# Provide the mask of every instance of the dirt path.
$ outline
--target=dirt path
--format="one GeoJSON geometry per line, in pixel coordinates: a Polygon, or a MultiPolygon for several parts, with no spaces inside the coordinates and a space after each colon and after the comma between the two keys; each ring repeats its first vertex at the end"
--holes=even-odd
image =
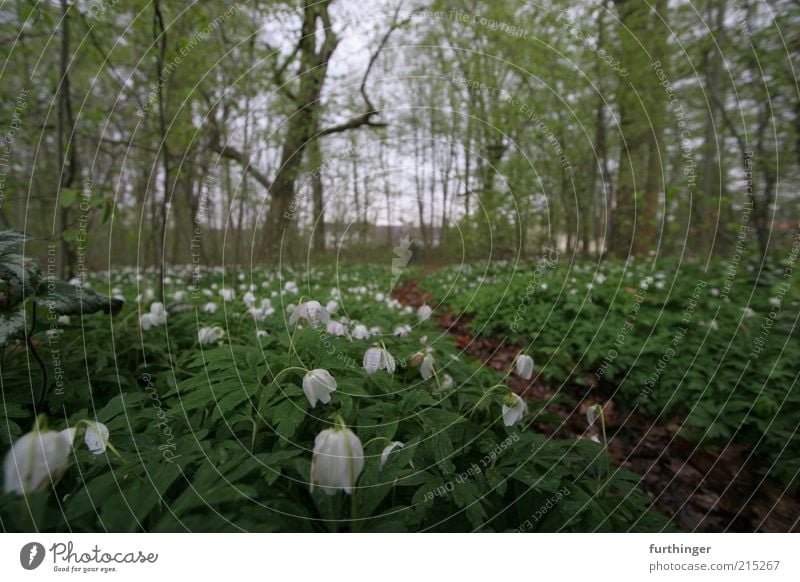
{"type": "MultiPolygon", "coordinates": [[[[611,454],[617,464],[644,476],[643,487],[653,497],[655,507],[673,518],[675,524],[686,531],[709,532],[800,532],[800,503],[789,495],[781,485],[762,477],[757,458],[745,463],[749,451],[740,446],[729,446],[719,452],[699,450],[696,443],[676,436],[681,419],[675,419],[664,426],[654,424],[653,420],[639,413],[630,417],[618,412],[613,402],[599,391],[573,385],[560,391],[581,405],[550,404],[546,410],[562,418],[557,427],[544,423],[534,424],[533,429],[556,438],[573,438],[587,435],[586,408],[597,402],[604,406],[611,454]]],[[[486,365],[502,372],[507,371],[520,347],[500,338],[472,337],[467,318],[439,312],[434,316],[441,328],[453,335],[457,346],[486,365]]],[[[547,400],[554,395],[535,375],[529,382],[512,376],[509,383],[515,392],[533,401],[547,400]]],[[[417,307],[430,301],[430,294],[419,289],[418,280],[408,280],[394,290],[393,296],[404,304],[417,307]]]]}

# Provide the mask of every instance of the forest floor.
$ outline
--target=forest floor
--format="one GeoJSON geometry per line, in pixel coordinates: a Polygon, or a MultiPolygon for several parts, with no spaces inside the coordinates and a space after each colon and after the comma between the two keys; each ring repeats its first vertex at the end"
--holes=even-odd
{"type": "MultiPolygon", "coordinates": [[[[643,475],[642,487],[653,497],[653,506],[670,517],[680,529],[695,532],[800,532],[800,502],[788,496],[786,488],[762,475],[760,462],[742,446],[730,445],[718,451],[709,450],[677,435],[683,419],[675,417],[665,424],[658,424],[639,411],[631,415],[617,410],[613,401],[602,390],[578,386],[565,386],[558,390],[577,402],[578,406],[555,403],[545,409],[563,419],[556,428],[546,423],[534,423],[532,429],[555,438],[575,438],[586,435],[585,410],[596,402],[604,406],[609,450],[615,464],[643,475]]],[[[453,335],[458,348],[490,367],[505,373],[522,347],[500,338],[472,336],[468,319],[437,308],[436,319],[441,329],[453,335]]],[[[548,400],[556,394],[535,375],[529,382],[512,375],[509,381],[514,392],[532,401],[548,400]]],[[[393,296],[404,304],[416,307],[431,301],[430,294],[419,288],[417,278],[406,281],[393,291],[393,296]]]]}

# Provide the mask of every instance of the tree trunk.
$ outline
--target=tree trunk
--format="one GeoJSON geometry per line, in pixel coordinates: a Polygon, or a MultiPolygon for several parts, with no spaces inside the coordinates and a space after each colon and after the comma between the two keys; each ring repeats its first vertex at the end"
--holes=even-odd
{"type": "MultiPolygon", "coordinates": [[[[62,14],[61,31],[60,78],[58,98],[58,140],[59,154],[62,158],[59,185],[59,196],[62,190],[74,188],[79,180],[80,169],[79,165],[77,137],[75,133],[75,123],[71,100],[70,78],[68,69],[70,56],[69,27],[69,5],[68,0],[61,0],[61,10],[62,14]]],[[[60,207],[59,214],[58,236],[61,240],[61,256],[60,273],[62,278],[67,279],[74,275],[77,259],[75,246],[64,238],[63,233],[70,225],[69,207],[60,207]]]]}

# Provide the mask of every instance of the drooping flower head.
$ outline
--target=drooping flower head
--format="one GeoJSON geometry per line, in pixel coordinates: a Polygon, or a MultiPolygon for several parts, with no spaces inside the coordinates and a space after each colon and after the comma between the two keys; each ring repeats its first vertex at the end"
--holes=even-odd
{"type": "Polygon", "coordinates": [[[167,317],[167,313],[162,302],[154,302],[150,307],[149,313],[142,314],[139,319],[141,328],[146,331],[152,327],[165,324],[167,317]]]}
{"type": "Polygon", "coordinates": [[[333,495],[337,490],[342,490],[347,494],[351,494],[358,478],[364,467],[364,455],[361,440],[342,423],[335,427],[321,431],[315,439],[310,476],[312,493],[316,483],[327,495],[333,495]]]}
{"type": "Polygon", "coordinates": [[[417,309],[417,315],[418,319],[422,322],[428,320],[431,316],[433,309],[426,304],[424,304],[417,309]]]}
{"type": "Polygon", "coordinates": [[[367,350],[363,359],[363,367],[367,374],[371,375],[384,368],[390,374],[394,373],[396,367],[395,358],[384,348],[374,347],[367,350]]]}
{"type": "Polygon", "coordinates": [[[303,390],[313,409],[316,405],[318,401],[327,404],[331,399],[331,393],[335,391],[337,387],[336,379],[326,370],[322,369],[314,369],[305,374],[302,384],[303,390]]]}
{"type": "Polygon", "coordinates": [[[3,466],[4,480],[4,492],[25,495],[42,489],[55,480],[63,473],[68,463],[71,446],[69,436],[55,431],[35,431],[25,434],[15,442],[5,457],[3,466]]]}
{"type": "Polygon", "coordinates": [[[307,321],[312,327],[316,327],[320,324],[327,324],[330,319],[330,313],[317,301],[311,300],[302,303],[295,309],[291,313],[289,321],[290,325],[294,325],[301,319],[307,321]]]}
{"type": "Polygon", "coordinates": [[[518,421],[522,419],[527,412],[527,405],[520,396],[512,392],[511,392],[505,397],[502,409],[502,415],[505,426],[509,427],[515,425],[518,421]]]}
{"type": "Polygon", "coordinates": [[[225,332],[220,326],[214,326],[210,327],[203,327],[198,330],[198,340],[201,346],[205,346],[210,345],[219,341],[225,336],[225,332]]]}
{"type": "Polygon", "coordinates": [[[525,354],[521,354],[516,358],[515,365],[515,372],[521,379],[530,380],[532,376],[534,367],[534,362],[532,358],[525,354]]]}

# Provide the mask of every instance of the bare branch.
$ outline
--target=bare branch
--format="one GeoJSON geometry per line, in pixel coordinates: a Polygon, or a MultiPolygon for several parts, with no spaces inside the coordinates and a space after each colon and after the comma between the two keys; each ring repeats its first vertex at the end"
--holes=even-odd
{"type": "Polygon", "coordinates": [[[247,173],[248,173],[258,182],[268,190],[272,187],[272,182],[254,166],[250,159],[243,153],[230,146],[221,146],[216,140],[212,140],[208,148],[223,157],[230,159],[239,163],[247,173]]]}

